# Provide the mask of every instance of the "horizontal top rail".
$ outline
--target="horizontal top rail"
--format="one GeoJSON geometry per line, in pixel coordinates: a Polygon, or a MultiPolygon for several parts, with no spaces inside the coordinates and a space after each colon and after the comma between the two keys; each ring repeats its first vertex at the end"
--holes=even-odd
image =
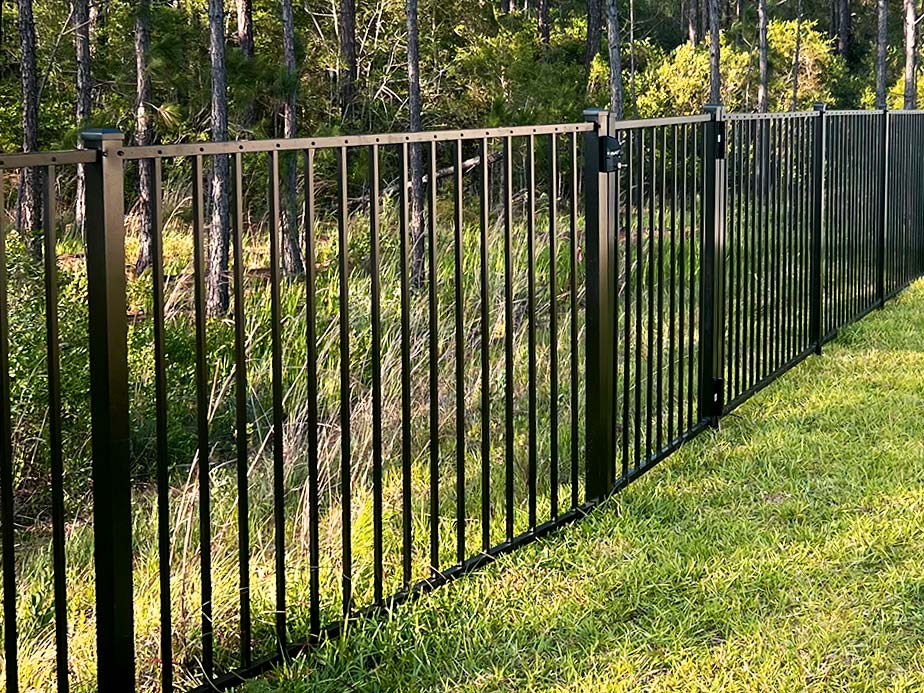
{"type": "Polygon", "coordinates": [[[891,116],[899,115],[900,116],[907,116],[924,114],[924,110],[914,110],[898,109],[893,110],[889,110],[888,113],[891,116]]]}
{"type": "Polygon", "coordinates": [[[273,151],[285,151],[385,145],[413,144],[444,141],[475,140],[535,135],[575,133],[593,130],[592,122],[461,130],[447,130],[378,134],[266,140],[245,140],[226,142],[209,142],[122,148],[116,154],[125,160],[244,153],[263,153],[273,151]]]}
{"type": "Polygon", "coordinates": [[[811,111],[799,111],[772,113],[751,113],[729,112],[725,114],[725,119],[729,121],[777,120],[816,117],[820,114],[818,111],[813,110],[811,111]]]}
{"type": "Polygon", "coordinates": [[[611,126],[617,130],[621,130],[675,125],[692,124],[711,121],[712,115],[707,113],[688,116],[669,117],[646,119],[624,120],[614,120],[611,126]]]}
{"type": "MultiPolygon", "coordinates": [[[[826,110],[826,116],[880,116],[887,112],[881,109],[867,110],[857,110],[844,109],[840,110],[826,110]]],[[[896,113],[892,111],[888,111],[888,113],[896,113]]]]}
{"type": "Polygon", "coordinates": [[[75,150],[40,152],[21,152],[6,154],[0,154],[0,170],[57,165],[85,164],[95,162],[97,158],[97,150],[86,149],[88,150],[75,150]]]}

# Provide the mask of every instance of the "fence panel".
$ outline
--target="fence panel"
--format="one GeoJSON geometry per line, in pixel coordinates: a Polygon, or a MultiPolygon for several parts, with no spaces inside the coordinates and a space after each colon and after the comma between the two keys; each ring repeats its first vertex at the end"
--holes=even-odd
{"type": "Polygon", "coordinates": [[[817,112],[756,115],[729,114],[725,221],[726,227],[726,360],[725,365],[726,411],[730,411],[781,372],[806,356],[812,348],[809,324],[811,307],[813,178],[814,124],[817,112]]]}
{"type": "Polygon", "coordinates": [[[879,194],[882,183],[882,153],[880,143],[886,119],[882,111],[829,111],[825,114],[826,140],[825,173],[825,214],[822,257],[822,340],[827,341],[843,326],[857,319],[879,303],[879,254],[881,250],[881,216],[879,194]]]}
{"type": "Polygon", "coordinates": [[[431,588],[584,513],[583,412],[584,297],[580,190],[583,133],[593,126],[580,123],[509,129],[120,149],[121,160],[153,166],[158,184],[169,166],[174,186],[185,178],[192,198],[167,215],[159,198],[153,275],[162,275],[163,248],[179,238],[191,248],[181,276],[152,284],[154,367],[133,373],[139,387],[152,380],[157,393],[167,393],[182,342],[192,347],[190,405],[159,398],[155,410],[160,487],[157,491],[161,630],[174,638],[139,641],[138,663],[161,662],[138,672],[143,685],[228,686],[275,655],[295,652],[354,617],[431,588]],[[223,225],[209,173],[229,165],[233,183],[226,202],[232,246],[225,287],[230,310],[215,314],[208,291],[215,228],[223,225]],[[297,254],[307,270],[300,277],[282,268],[297,254]],[[187,428],[187,448],[165,433],[178,425],[187,428]],[[420,198],[411,180],[416,165],[424,172],[420,198]],[[177,591],[180,576],[196,586],[177,591]]]}
{"type": "Polygon", "coordinates": [[[617,270],[615,364],[617,371],[613,396],[615,405],[617,484],[625,484],[646,470],[704,427],[700,412],[700,345],[703,281],[701,269],[705,222],[706,115],[651,124],[645,121],[616,123],[616,135],[621,145],[621,165],[614,181],[616,205],[613,227],[617,243],[617,270]]]}
{"type": "Polygon", "coordinates": [[[887,145],[888,155],[885,190],[886,208],[884,242],[886,249],[884,261],[884,294],[886,298],[893,296],[921,273],[923,258],[922,235],[924,231],[924,155],[924,114],[917,112],[895,111],[888,114],[887,145]]]}
{"type": "MultiPolygon", "coordinates": [[[[69,558],[79,551],[79,543],[67,530],[68,523],[89,510],[81,501],[89,489],[75,489],[73,478],[86,478],[90,472],[90,457],[83,453],[89,438],[84,406],[88,398],[62,400],[63,380],[70,396],[75,381],[86,390],[88,364],[86,327],[73,314],[83,308],[75,304],[70,289],[87,281],[86,272],[70,259],[83,254],[84,244],[71,238],[68,255],[59,258],[58,244],[70,210],[59,210],[58,190],[62,180],[72,179],[77,165],[96,163],[96,151],[73,151],[0,156],[0,521],[2,528],[3,594],[3,671],[6,691],[47,689],[68,690],[73,686],[92,682],[93,672],[79,671],[72,675],[69,627],[82,611],[93,609],[93,596],[67,578],[82,572],[69,567],[69,558]],[[19,661],[23,650],[49,663],[39,671],[19,661]],[[10,215],[21,233],[10,233],[10,215]],[[41,639],[24,638],[40,631],[41,639]]],[[[77,646],[77,657],[85,656],[88,642],[77,646]]]]}
{"type": "Polygon", "coordinates": [[[622,488],[924,271],[924,113],[844,111],[749,115],[716,110],[698,116],[621,122],[598,110],[584,124],[123,148],[111,131],[85,138],[101,150],[0,156],[0,356],[0,501],[6,690],[79,688],[204,691],[229,687],[343,628],[345,619],[371,615],[454,578],[583,515],[606,494],[622,488]],[[18,202],[19,170],[42,181],[40,237],[5,233],[18,202]],[[88,166],[87,241],[66,224],[75,165],[88,166]],[[150,259],[124,267],[150,232],[150,259]],[[153,200],[140,196],[141,179],[153,180],[153,200]],[[86,664],[98,638],[99,671],[86,664]],[[227,170],[229,190],[214,183],[227,170]]]}

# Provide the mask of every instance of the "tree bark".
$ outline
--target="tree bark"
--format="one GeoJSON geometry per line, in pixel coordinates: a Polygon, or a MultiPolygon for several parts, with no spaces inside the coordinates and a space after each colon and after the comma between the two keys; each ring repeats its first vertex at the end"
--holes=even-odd
{"type": "MultiPolygon", "coordinates": [[[[78,131],[87,125],[91,117],[92,93],[90,62],[89,5],[87,0],[74,0],[73,5],[72,18],[74,29],[76,68],[76,93],[75,118],[78,131]]],[[[86,206],[86,182],[84,165],[77,166],[75,205],[75,225],[82,238],[84,233],[86,206]]]]}
{"type": "Polygon", "coordinates": [[[340,73],[339,98],[342,119],[347,120],[352,111],[357,73],[355,0],[340,0],[339,13],[339,30],[341,69],[340,73]]]}
{"type": "Polygon", "coordinates": [[[851,25],[849,4],[849,0],[837,0],[837,42],[836,53],[842,56],[846,55],[850,48],[851,36],[851,25]]]}
{"type": "Polygon", "coordinates": [[[99,46],[105,45],[105,34],[104,30],[106,25],[108,10],[108,0],[93,0],[89,5],[89,30],[91,38],[90,51],[91,60],[95,58],[99,46]]]}
{"type": "Polygon", "coordinates": [[[797,17],[796,38],[792,70],[792,96],[791,111],[798,111],[799,74],[801,59],[802,25],[803,21],[802,8],[802,0],[797,0],[797,17]]]}
{"type": "Polygon", "coordinates": [[[622,119],[624,115],[624,104],[621,57],[620,51],[621,44],[617,0],[606,0],[607,29],[609,62],[610,109],[618,119],[622,119]]]}
{"type": "MultiPolygon", "coordinates": [[[[253,8],[253,0],[237,0],[237,38],[239,47],[244,58],[249,62],[253,62],[255,56],[254,45],[253,8]]],[[[255,119],[255,111],[253,103],[247,103],[241,118],[241,126],[245,129],[250,129],[255,119]]]]}
{"type": "Polygon", "coordinates": [[[509,14],[511,10],[511,4],[510,0],[501,0],[501,11],[505,14],[509,14]]]}
{"type": "Polygon", "coordinates": [[[709,55],[710,59],[710,102],[713,104],[721,104],[721,96],[720,57],[720,40],[719,23],[718,0],[708,0],[708,8],[710,35],[709,55]]]}
{"type": "Polygon", "coordinates": [[[912,110],[916,108],[917,97],[916,76],[916,9],[915,0],[904,0],[904,39],[905,57],[903,109],[912,110]]]}
{"type": "Polygon", "coordinates": [[[636,74],[637,70],[635,44],[635,0],[630,0],[629,44],[630,52],[630,90],[631,104],[634,112],[637,113],[636,74]]]}
{"type": "Polygon", "coordinates": [[[888,36],[887,22],[888,4],[887,0],[877,0],[878,14],[876,77],[876,109],[886,109],[887,82],[887,58],[888,36]]]}
{"type": "Polygon", "coordinates": [[[539,10],[537,20],[539,37],[544,48],[549,49],[550,41],[549,0],[540,0],[539,5],[539,10]]]}
{"type": "MultiPolygon", "coordinates": [[[[416,288],[423,286],[425,274],[425,247],[424,243],[425,229],[424,221],[423,152],[421,145],[413,144],[409,149],[410,198],[409,203],[409,229],[412,257],[412,285],[416,288]]],[[[407,53],[409,100],[409,130],[415,132],[422,130],[422,97],[420,83],[418,5],[417,0],[406,0],[407,30],[407,53]]]]}
{"type": "Polygon", "coordinates": [[[587,31],[584,64],[588,71],[594,58],[600,50],[601,36],[601,0],[587,0],[587,31]]]}
{"type": "MultiPolygon", "coordinates": [[[[23,152],[36,151],[38,144],[38,95],[36,57],[36,40],[32,6],[32,0],[18,0],[18,27],[21,57],[20,71],[23,102],[22,106],[23,152]]],[[[42,243],[35,233],[42,225],[42,180],[36,168],[21,169],[20,176],[19,203],[17,212],[19,229],[27,246],[35,257],[41,257],[42,243]]]]}
{"type": "MultiPolygon", "coordinates": [[[[134,24],[135,39],[136,94],[135,109],[136,116],[135,129],[135,145],[146,146],[153,142],[153,126],[147,109],[151,99],[151,83],[148,71],[148,59],[150,52],[150,0],[138,0],[134,24]]],[[[157,231],[154,227],[154,162],[150,160],[140,160],[139,168],[140,247],[135,266],[136,274],[140,274],[151,265],[153,236],[157,231]]]]}
{"type": "Polygon", "coordinates": [[[766,0],[758,0],[758,17],[759,27],[758,46],[759,78],[757,100],[757,111],[765,114],[768,110],[768,77],[769,70],[768,59],[768,41],[767,37],[768,25],[768,19],[767,4],[766,0]]]}
{"type": "Polygon", "coordinates": [[[688,16],[687,27],[688,39],[694,47],[698,46],[700,41],[700,11],[699,0],[690,0],[688,8],[688,16]]]}
{"type": "Polygon", "coordinates": [[[253,4],[252,0],[237,0],[237,37],[239,46],[242,53],[248,60],[253,60],[254,56],[253,4]]]}
{"type": "MultiPolygon", "coordinates": [[[[298,218],[296,193],[297,175],[295,155],[285,155],[284,162],[285,171],[284,180],[284,202],[282,206],[282,220],[284,241],[282,262],[284,271],[290,274],[302,274],[305,270],[298,237],[298,218]]],[[[294,21],[292,0],[282,0],[283,51],[286,76],[286,93],[283,110],[284,138],[294,138],[297,134],[297,116],[296,111],[298,79],[295,51],[294,21]]]]}
{"type": "MultiPolygon", "coordinates": [[[[212,157],[210,186],[211,200],[211,222],[209,234],[207,274],[207,303],[209,312],[214,315],[226,312],[229,306],[229,284],[228,273],[230,232],[229,187],[229,163],[226,155],[212,157]]],[[[211,88],[211,140],[216,141],[226,141],[228,136],[228,121],[224,42],[224,0],[209,0],[208,6],[209,22],[209,45],[211,88]]]]}

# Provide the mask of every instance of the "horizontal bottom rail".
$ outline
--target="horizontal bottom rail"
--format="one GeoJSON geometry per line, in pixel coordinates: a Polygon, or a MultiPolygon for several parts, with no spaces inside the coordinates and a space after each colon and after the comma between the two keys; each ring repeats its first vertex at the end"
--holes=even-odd
{"type": "MultiPolygon", "coordinates": [[[[358,622],[377,618],[388,617],[394,608],[414,600],[444,585],[494,562],[498,557],[534,542],[553,533],[559,529],[586,517],[600,502],[589,502],[563,513],[556,519],[543,523],[467,560],[440,573],[435,577],[419,581],[406,590],[396,593],[379,604],[372,605],[353,614],[345,621],[337,621],[322,629],[320,635],[304,642],[288,645],[284,651],[263,658],[246,667],[216,678],[193,689],[188,693],[206,693],[228,689],[244,684],[247,680],[267,672],[275,666],[307,652],[327,640],[335,639],[345,633],[347,622],[358,622]]],[[[654,464],[649,464],[642,471],[649,469],[654,464]]],[[[612,492],[622,488],[617,485],[612,492]]]]}
{"type": "Polygon", "coordinates": [[[803,361],[816,350],[816,346],[812,344],[789,361],[775,370],[756,384],[745,390],[725,405],[722,411],[723,416],[730,413],[746,401],[769,385],[777,380],[781,376],[803,361]]]}
{"type": "Polygon", "coordinates": [[[690,441],[705,430],[711,427],[709,420],[702,420],[645,461],[642,465],[631,468],[626,473],[619,476],[616,480],[610,492],[611,494],[620,491],[676,451],[683,445],[690,441]]]}

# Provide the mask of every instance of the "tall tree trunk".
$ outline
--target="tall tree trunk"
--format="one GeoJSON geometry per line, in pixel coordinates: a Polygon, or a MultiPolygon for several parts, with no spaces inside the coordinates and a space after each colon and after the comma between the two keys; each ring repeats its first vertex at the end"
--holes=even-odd
{"type": "MultiPolygon", "coordinates": [[[[228,273],[230,232],[229,187],[229,163],[226,155],[212,157],[211,165],[211,223],[209,235],[207,278],[208,282],[207,301],[209,312],[214,315],[227,311],[229,304],[229,286],[228,273]]],[[[216,141],[226,141],[228,136],[227,88],[226,84],[224,26],[224,0],[209,0],[208,6],[209,22],[209,45],[211,88],[211,140],[216,141]]]]}
{"type": "MultiPolygon", "coordinates": [[[[253,0],[237,0],[237,38],[239,47],[244,58],[249,62],[253,62],[255,56],[254,47],[253,4],[253,0]]],[[[241,117],[241,124],[244,129],[250,129],[255,119],[255,110],[252,102],[248,102],[241,117]]]]}
{"type": "MultiPolygon", "coordinates": [[[[36,40],[32,6],[32,0],[18,0],[18,24],[21,58],[20,71],[21,75],[22,101],[23,152],[36,151],[38,144],[38,97],[36,55],[36,40]]],[[[27,246],[35,256],[41,257],[42,244],[35,232],[42,227],[41,207],[42,183],[38,170],[28,168],[21,170],[20,179],[18,214],[18,225],[27,246]]]]}
{"type": "Polygon", "coordinates": [[[539,37],[544,48],[548,49],[550,41],[549,0],[540,0],[539,5],[539,10],[537,20],[539,37]]]}
{"type": "Polygon", "coordinates": [[[744,45],[744,28],[742,25],[742,20],[744,17],[744,0],[735,0],[735,23],[737,27],[737,31],[735,33],[735,40],[739,46],[744,45]]]}
{"type": "Polygon", "coordinates": [[[344,120],[348,118],[352,110],[357,74],[355,0],[340,0],[339,13],[339,31],[341,68],[340,73],[339,95],[341,115],[344,120]]]}
{"type": "Polygon", "coordinates": [[[630,0],[630,13],[629,32],[630,54],[630,95],[633,112],[637,113],[636,73],[635,28],[635,0],[630,0]]]}
{"type": "Polygon", "coordinates": [[[91,59],[95,58],[98,47],[105,45],[106,39],[104,30],[106,26],[108,11],[108,0],[92,0],[89,4],[89,29],[91,40],[90,49],[91,59]]]}
{"type": "Polygon", "coordinates": [[[240,49],[245,58],[251,60],[255,57],[254,46],[253,9],[253,4],[252,0],[237,0],[237,38],[240,49]]]}
{"type": "Polygon", "coordinates": [[[694,47],[698,46],[700,41],[700,0],[690,0],[688,8],[688,16],[687,27],[688,39],[694,47]]]}
{"type": "Polygon", "coordinates": [[[802,26],[803,21],[802,8],[802,0],[797,0],[797,15],[796,38],[792,69],[792,96],[791,111],[798,111],[799,76],[801,60],[802,26]]]}
{"type": "MultiPolygon", "coordinates": [[[[78,131],[86,126],[91,118],[92,90],[90,62],[89,6],[87,0],[74,0],[73,4],[72,19],[74,27],[74,33],[76,64],[76,97],[75,118],[78,131]]],[[[78,165],[77,170],[75,205],[75,227],[83,237],[85,223],[86,203],[86,182],[84,165],[78,165]]]]}
{"type": "Polygon", "coordinates": [[[617,118],[622,119],[624,115],[624,105],[621,56],[620,52],[621,44],[617,0],[606,0],[607,32],[608,41],[609,63],[610,110],[614,113],[617,118]]]}
{"type": "MultiPolygon", "coordinates": [[[[419,144],[412,144],[409,150],[410,158],[409,164],[410,172],[409,229],[412,251],[412,284],[417,288],[423,286],[425,273],[425,255],[426,251],[424,243],[425,228],[424,224],[423,151],[419,144]]],[[[415,132],[422,130],[422,97],[420,84],[418,6],[417,0],[406,0],[407,30],[407,54],[409,101],[409,130],[415,132]]]]}
{"type": "Polygon", "coordinates": [[[718,5],[718,0],[707,0],[708,4],[708,16],[710,35],[709,55],[710,59],[710,102],[713,104],[721,104],[720,47],[719,16],[718,5]]]}
{"type": "MultiPolygon", "coordinates": [[[[301,274],[305,271],[298,238],[298,216],[296,195],[297,177],[296,161],[294,155],[287,155],[284,160],[285,174],[284,178],[285,184],[282,217],[283,230],[285,242],[283,250],[283,270],[290,274],[301,274]]],[[[284,138],[294,138],[297,134],[297,123],[296,112],[298,77],[295,52],[294,20],[292,0],[282,0],[283,51],[286,74],[286,93],[283,116],[284,126],[284,138]]]]}
{"type": "Polygon", "coordinates": [[[585,69],[589,69],[594,58],[600,50],[601,36],[601,0],[587,0],[587,29],[584,64],[585,62],[585,69]]]}
{"type": "Polygon", "coordinates": [[[876,109],[886,109],[887,79],[887,58],[888,36],[887,22],[888,4],[887,0],[877,0],[878,12],[876,73],[876,109]]]}
{"type": "Polygon", "coordinates": [[[768,21],[767,4],[766,0],[758,0],[758,15],[759,29],[758,44],[759,78],[757,100],[757,111],[765,114],[768,110],[768,74],[769,70],[768,61],[768,41],[767,37],[768,25],[768,21]]]}
{"type": "Polygon", "coordinates": [[[850,15],[849,0],[837,0],[837,43],[836,52],[840,55],[846,55],[850,48],[851,36],[851,22],[850,15]]]}
{"type": "Polygon", "coordinates": [[[905,60],[904,79],[904,91],[903,108],[907,110],[915,109],[917,100],[916,73],[916,9],[915,0],[904,0],[904,14],[905,18],[904,27],[905,60]]]}
{"type": "MultiPolygon", "coordinates": [[[[135,130],[135,145],[146,146],[153,142],[153,128],[148,108],[151,98],[151,83],[148,71],[148,62],[150,51],[150,0],[138,0],[134,24],[135,40],[136,93],[135,111],[136,115],[135,130]]],[[[154,226],[154,165],[152,160],[140,160],[139,168],[140,247],[135,266],[135,270],[138,275],[150,266],[152,259],[152,247],[153,235],[157,232],[154,226]]]]}
{"type": "Polygon", "coordinates": [[[509,14],[511,10],[511,4],[510,0],[501,0],[501,11],[505,14],[509,14]]]}

